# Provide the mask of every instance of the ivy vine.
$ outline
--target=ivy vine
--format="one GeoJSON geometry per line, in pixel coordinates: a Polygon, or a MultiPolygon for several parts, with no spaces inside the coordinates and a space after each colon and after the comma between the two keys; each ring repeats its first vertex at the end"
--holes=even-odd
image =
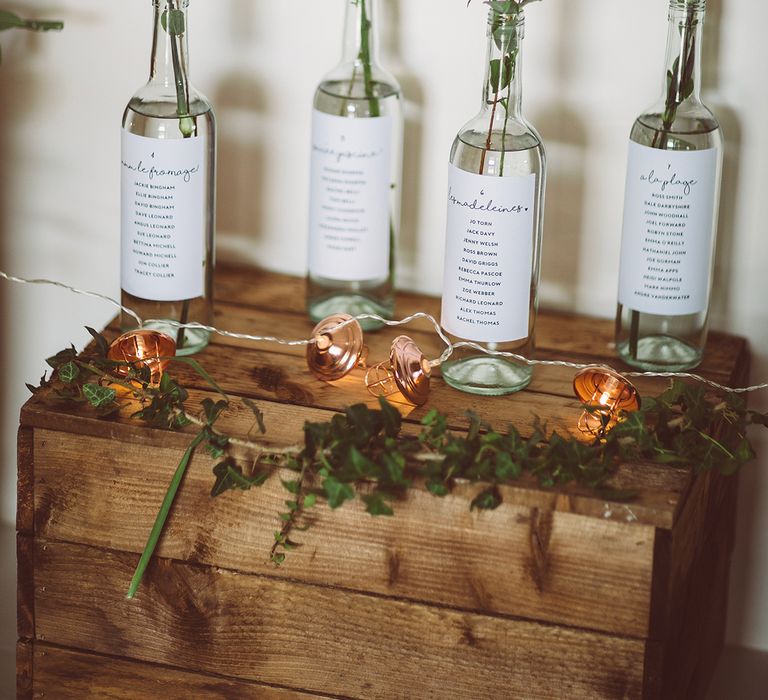
{"type": "MultiPolygon", "coordinates": [[[[214,459],[211,497],[233,490],[248,490],[262,485],[276,471],[286,492],[285,508],[278,513],[270,559],[277,566],[283,563],[289,551],[300,545],[300,532],[311,526],[307,513],[323,502],[333,509],[358,498],[372,516],[393,516],[398,501],[418,478],[435,497],[447,496],[458,481],[477,482],[485,486],[469,505],[473,509],[495,509],[502,501],[500,486],[516,482],[524,473],[534,476],[542,487],[551,488],[575,483],[591,488],[611,500],[632,500],[634,493],[611,490],[609,480],[623,462],[645,462],[732,474],[755,456],[746,431],[751,424],[768,426],[768,414],[748,409],[745,399],[736,393],[720,396],[701,386],[676,380],[658,397],[644,399],[640,410],[627,415],[600,438],[590,442],[552,432],[537,421],[531,436],[524,436],[512,425],[500,431],[474,413],[467,412],[467,430],[452,430],[445,415],[433,408],[422,418],[417,434],[404,434],[401,414],[382,397],[376,410],[359,403],[323,422],[306,422],[301,444],[276,448],[223,433],[215,424],[232,402],[195,359],[172,358],[189,365],[221,395],[219,399],[204,398],[197,413],[188,409],[189,392],[166,372],[158,386],[151,385],[149,369],[107,359],[108,341],[92,329],[88,329],[95,341],[86,355],[78,355],[73,346],[46,360],[53,372],[30,389],[45,402],[88,405],[96,415],[107,418],[127,404],[140,406],[132,416],[151,427],[176,430],[192,425],[198,428],[173,477],[129,590],[129,598],[134,594],[163,529],[165,520],[190,459],[201,445],[214,459]],[[257,458],[247,463],[233,455],[233,447],[249,449],[257,458]],[[127,376],[114,376],[119,369],[127,376]]],[[[260,433],[267,432],[263,413],[252,400],[243,398],[260,433]]]]}

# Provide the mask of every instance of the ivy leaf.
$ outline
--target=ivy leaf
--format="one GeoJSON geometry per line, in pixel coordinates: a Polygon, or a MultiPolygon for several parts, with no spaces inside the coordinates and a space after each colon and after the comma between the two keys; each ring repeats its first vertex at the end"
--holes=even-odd
{"type": "Polygon", "coordinates": [[[100,358],[106,358],[109,348],[109,344],[104,336],[89,326],[85,326],[85,328],[95,341],[98,354],[100,358]]]}
{"type": "Polygon", "coordinates": [[[354,473],[359,477],[370,477],[375,476],[378,470],[375,464],[356,447],[352,445],[349,450],[348,457],[348,463],[354,473]]]}
{"type": "Polygon", "coordinates": [[[400,432],[402,423],[402,418],[400,412],[387,401],[385,397],[380,396],[379,401],[384,422],[384,428],[385,434],[389,437],[394,438],[398,436],[400,432]]]}
{"type": "Polygon", "coordinates": [[[26,20],[11,12],[4,10],[0,10],[0,31],[15,28],[19,28],[37,31],[61,30],[63,27],[63,22],[59,21],[43,20],[26,20]]]}
{"type": "Polygon", "coordinates": [[[441,481],[430,480],[426,482],[426,487],[428,491],[434,495],[441,497],[446,496],[449,492],[448,487],[441,481]]]}
{"type": "Polygon", "coordinates": [[[77,355],[77,351],[73,345],[59,352],[55,355],[46,359],[46,363],[54,369],[58,369],[61,366],[76,359],[77,355]]]}
{"type": "Polygon", "coordinates": [[[392,509],[386,502],[382,493],[378,491],[374,491],[373,493],[362,496],[362,500],[366,505],[366,511],[373,516],[390,516],[394,515],[394,511],[392,509]]]}
{"type": "Polygon", "coordinates": [[[80,373],[78,366],[74,362],[70,361],[63,365],[58,370],[58,376],[61,381],[67,384],[73,383],[80,373]]]}
{"type": "Polygon", "coordinates": [[[258,425],[261,434],[266,434],[266,428],[264,418],[264,414],[252,400],[246,397],[242,397],[242,401],[253,413],[258,425]]]}
{"type": "Polygon", "coordinates": [[[105,406],[114,401],[116,394],[114,389],[96,384],[84,384],[82,388],[84,396],[93,407],[98,408],[105,406]]]}
{"type": "Polygon", "coordinates": [[[286,490],[291,494],[298,495],[300,488],[300,484],[298,480],[287,481],[280,479],[281,483],[286,490]]]}
{"type": "Polygon", "coordinates": [[[183,34],[185,30],[184,21],[184,14],[182,10],[173,9],[164,11],[161,16],[161,24],[164,30],[173,36],[177,36],[183,34]]]}
{"type": "Polygon", "coordinates": [[[228,401],[220,400],[216,402],[209,398],[205,398],[201,403],[207,422],[209,426],[214,424],[220,415],[228,406],[228,401]]]}
{"type": "Polygon", "coordinates": [[[471,510],[477,509],[492,510],[498,507],[501,503],[501,496],[497,488],[494,486],[484,490],[473,499],[470,505],[471,510]]]}
{"type": "Polygon", "coordinates": [[[324,480],[322,485],[327,497],[329,506],[333,509],[340,507],[346,500],[354,499],[354,491],[349,484],[341,482],[333,476],[327,476],[324,480]]]}
{"type": "Polygon", "coordinates": [[[309,493],[304,496],[302,507],[306,509],[311,508],[315,506],[317,501],[317,496],[313,493],[309,493]]]}

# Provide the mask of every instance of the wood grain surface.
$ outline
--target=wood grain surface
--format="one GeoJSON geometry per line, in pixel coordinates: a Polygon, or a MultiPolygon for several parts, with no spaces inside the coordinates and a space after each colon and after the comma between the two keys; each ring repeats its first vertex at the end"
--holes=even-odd
{"type": "MultiPolygon", "coordinates": [[[[213,462],[202,451],[193,458],[154,560],[134,602],[123,597],[173,470],[195,430],[171,432],[146,428],[131,417],[139,405],[129,404],[107,421],[83,409],[49,405],[34,396],[22,409],[18,469],[18,698],[292,698],[701,698],[722,644],[728,569],[733,538],[736,479],[650,465],[620,465],[610,484],[638,492],[630,503],[616,503],[578,485],[546,490],[527,477],[502,489],[503,503],[495,512],[469,510],[480,486],[460,483],[448,498],[434,498],[418,483],[395,505],[395,518],[371,518],[357,502],[338,509],[316,508],[314,525],[278,570],[267,559],[285,494],[275,474],[262,488],[210,498],[213,462]]],[[[352,403],[378,404],[365,390],[362,369],[331,385],[317,381],[306,368],[303,348],[215,337],[198,359],[232,399],[218,426],[228,434],[283,446],[300,442],[305,421],[326,421],[352,403]],[[267,435],[255,436],[253,415],[240,399],[254,399],[266,416],[267,435]]],[[[514,396],[482,398],[453,391],[435,374],[429,402],[419,409],[394,396],[409,435],[431,407],[446,413],[452,430],[466,430],[468,408],[501,429],[510,424],[529,435],[538,419],[564,435],[575,435],[580,406],[572,392],[573,369],[537,366],[531,386],[514,396]]],[[[312,328],[303,311],[304,280],[231,265],[217,270],[216,325],[234,331],[296,339],[308,337],[312,328]]],[[[613,322],[543,310],[537,321],[537,357],[622,366],[613,355],[613,322]]],[[[750,357],[744,339],[712,333],[700,371],[715,381],[735,385],[746,382],[750,357]]],[[[366,334],[370,361],[386,359],[393,336],[410,333],[430,359],[444,349],[428,322],[420,320],[409,327],[366,334]]],[[[185,364],[170,370],[190,391],[189,410],[217,394],[185,364]]],[[[439,312],[438,299],[400,293],[396,313],[439,312]]],[[[662,392],[668,380],[644,377],[635,382],[644,396],[662,392]]],[[[105,331],[109,338],[119,333],[113,322],[105,331]]]]}
{"type": "Polygon", "coordinates": [[[489,616],[256,576],[243,576],[211,567],[193,566],[163,559],[155,560],[136,599],[129,601],[119,592],[132,571],[135,558],[125,553],[41,540],[37,544],[38,579],[36,604],[38,639],[63,646],[259,682],[360,698],[499,698],[503,697],[572,698],[632,698],[641,696],[645,642],[581,630],[489,616]]]}

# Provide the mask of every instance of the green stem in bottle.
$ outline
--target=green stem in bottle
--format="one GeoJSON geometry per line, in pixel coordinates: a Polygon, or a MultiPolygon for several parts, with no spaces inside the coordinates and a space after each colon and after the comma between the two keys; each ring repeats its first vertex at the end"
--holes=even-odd
{"type": "MultiPolygon", "coordinates": [[[[177,113],[179,117],[179,129],[185,139],[195,135],[196,128],[195,119],[189,115],[189,94],[188,81],[180,57],[180,38],[186,30],[183,13],[178,7],[174,7],[174,0],[168,0],[168,13],[166,17],[165,27],[171,38],[171,53],[177,102],[177,113]]],[[[189,300],[185,299],[182,303],[181,315],[179,320],[181,324],[187,324],[189,316],[189,300]]],[[[179,349],[183,347],[185,339],[185,330],[182,326],[178,332],[176,342],[179,349]]]]}
{"type": "Polygon", "coordinates": [[[179,117],[179,128],[185,139],[195,135],[195,124],[189,113],[189,101],[188,82],[180,58],[180,38],[186,30],[183,11],[174,6],[173,0],[168,0],[168,8],[166,16],[165,27],[171,38],[171,53],[174,75],[174,81],[177,99],[177,113],[179,117]]]}
{"type": "Polygon", "coordinates": [[[372,24],[368,16],[366,4],[366,0],[358,0],[360,5],[361,15],[360,32],[361,30],[360,45],[360,51],[358,56],[363,68],[364,88],[366,97],[369,103],[370,117],[376,117],[380,116],[379,102],[374,93],[374,85],[372,73],[372,67],[370,47],[370,39],[372,24]]]}
{"type": "MultiPolygon", "coordinates": [[[[681,43],[683,47],[681,53],[676,59],[667,74],[667,89],[664,112],[662,116],[662,128],[655,133],[651,147],[663,150],[668,150],[668,138],[677,115],[677,111],[682,102],[692,94],[694,86],[693,81],[693,74],[695,66],[696,44],[696,30],[694,20],[694,6],[689,3],[687,8],[685,21],[681,28],[681,43]]],[[[630,321],[630,328],[629,347],[630,357],[636,360],[638,355],[639,329],[640,313],[632,309],[630,321]]]]}

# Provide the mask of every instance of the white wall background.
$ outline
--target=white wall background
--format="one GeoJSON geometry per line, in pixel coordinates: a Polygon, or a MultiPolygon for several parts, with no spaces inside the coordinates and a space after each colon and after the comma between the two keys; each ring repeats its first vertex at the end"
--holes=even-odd
{"type": "MultiPolygon", "coordinates": [[[[151,3],[92,0],[1,0],[0,5],[30,16],[64,18],[67,28],[60,34],[3,33],[0,73],[0,260],[2,269],[24,276],[47,277],[118,296],[119,127],[124,104],[147,76],[151,25],[151,3]]],[[[634,118],[659,93],[666,31],[666,0],[545,0],[528,8],[524,77],[524,111],[544,136],[549,162],[542,289],[544,304],[607,317],[614,313],[627,134],[634,118]]],[[[300,274],[304,269],[310,103],[316,83],[339,57],[344,0],[192,0],[190,27],[193,83],[212,99],[219,119],[219,254],[244,256],[265,267],[300,274]]],[[[764,30],[768,23],[768,4],[751,0],[710,0],[705,45],[705,99],[722,122],[727,144],[716,283],[713,299],[713,327],[748,336],[753,348],[753,380],[768,379],[768,321],[766,280],[768,197],[768,95],[763,78],[768,59],[764,30]]],[[[456,129],[478,109],[484,47],[484,9],[478,0],[467,10],[464,0],[384,0],[383,61],[401,80],[407,104],[405,210],[400,255],[400,285],[435,294],[440,292],[447,154],[456,129]]],[[[15,505],[15,434],[25,381],[35,381],[44,370],[44,358],[72,341],[81,348],[87,337],[82,325],[101,326],[113,313],[104,304],[51,289],[2,284],[2,453],[0,507],[3,529],[0,589],[0,652],[11,653],[15,639],[13,529],[15,505]]],[[[742,473],[737,551],[732,573],[728,637],[732,644],[768,650],[768,439],[757,433],[753,436],[761,459],[742,473]]],[[[12,689],[11,670],[3,673],[0,695],[12,689]]],[[[753,396],[753,405],[768,408],[767,394],[753,396]]]]}

